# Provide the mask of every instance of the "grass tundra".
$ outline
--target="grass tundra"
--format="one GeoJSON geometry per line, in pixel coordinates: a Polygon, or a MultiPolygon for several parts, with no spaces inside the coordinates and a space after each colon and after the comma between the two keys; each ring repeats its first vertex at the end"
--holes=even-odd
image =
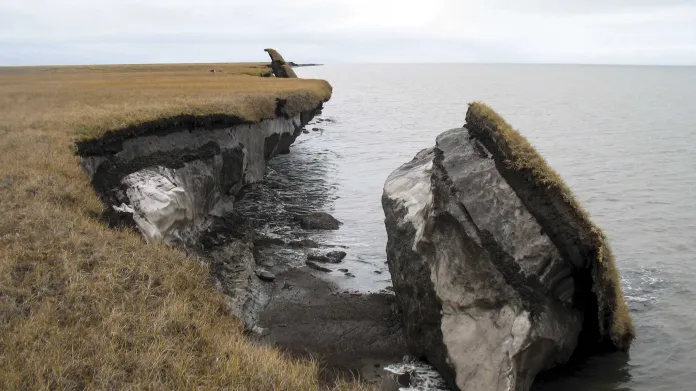
{"type": "Polygon", "coordinates": [[[107,131],[181,114],[228,114],[255,121],[274,117],[275,97],[286,98],[289,109],[300,110],[327,99],[331,88],[325,81],[258,77],[269,71],[264,64],[184,64],[162,65],[0,68],[0,389],[155,389],[306,390],[333,389],[358,390],[370,388],[353,382],[324,386],[317,377],[320,363],[290,359],[272,348],[255,345],[246,338],[239,322],[230,315],[223,296],[215,290],[205,266],[191,260],[179,248],[148,244],[133,230],[107,228],[96,217],[104,210],[74,154],[74,140],[96,138],[107,131]]]}

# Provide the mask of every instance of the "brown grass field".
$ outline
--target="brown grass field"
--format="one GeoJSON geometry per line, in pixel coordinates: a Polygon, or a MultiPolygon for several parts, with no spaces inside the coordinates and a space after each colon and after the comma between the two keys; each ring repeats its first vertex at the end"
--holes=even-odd
{"type": "Polygon", "coordinates": [[[48,389],[271,390],[367,389],[371,387],[351,382],[323,387],[317,377],[320,363],[292,360],[272,348],[257,346],[244,336],[240,323],[230,315],[223,296],[213,287],[207,268],[187,257],[180,249],[160,245],[147,245],[134,231],[109,229],[95,217],[104,209],[74,155],[74,140],[98,136],[109,130],[180,114],[230,114],[254,121],[274,117],[275,97],[285,97],[291,110],[300,110],[329,98],[331,90],[327,82],[314,80],[261,78],[266,64],[190,64],[166,65],[0,68],[0,390],[48,389]],[[219,68],[222,72],[211,74],[209,70],[219,68]]]}

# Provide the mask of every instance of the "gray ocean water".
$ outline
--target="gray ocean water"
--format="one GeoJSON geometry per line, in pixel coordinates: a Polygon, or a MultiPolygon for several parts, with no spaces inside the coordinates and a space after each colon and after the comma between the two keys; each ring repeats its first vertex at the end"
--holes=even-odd
{"type": "Polygon", "coordinates": [[[433,145],[436,135],[445,130],[463,125],[468,103],[480,99],[494,108],[526,136],[551,165],[560,173],[610,239],[622,274],[622,284],[637,327],[637,338],[628,357],[618,354],[594,358],[564,378],[550,379],[535,387],[540,390],[696,390],[696,67],[559,66],[555,65],[334,65],[296,69],[300,77],[326,79],[334,86],[334,95],[322,114],[328,121],[308,126],[320,129],[301,136],[293,147],[293,153],[275,160],[269,170],[282,184],[277,190],[299,209],[328,211],[345,223],[340,230],[324,234],[323,240],[348,247],[346,265],[357,278],[332,273],[328,278],[347,288],[364,291],[377,291],[390,284],[385,255],[386,235],[380,201],[384,181],[391,171],[409,160],[420,150],[433,145]]]}

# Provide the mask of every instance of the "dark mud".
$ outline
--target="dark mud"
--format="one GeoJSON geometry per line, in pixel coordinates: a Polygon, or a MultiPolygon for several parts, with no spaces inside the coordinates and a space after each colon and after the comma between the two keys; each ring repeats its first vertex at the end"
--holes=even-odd
{"type": "Polygon", "coordinates": [[[365,381],[383,383],[383,389],[394,383],[387,379],[383,367],[399,361],[408,353],[401,329],[400,315],[393,294],[354,294],[338,291],[337,287],[315,275],[317,272],[308,268],[290,269],[277,276],[277,283],[273,291],[271,302],[259,316],[259,325],[264,331],[260,340],[278,347],[296,357],[310,357],[318,360],[324,368],[323,379],[330,383],[337,378],[355,378],[365,381]]]}

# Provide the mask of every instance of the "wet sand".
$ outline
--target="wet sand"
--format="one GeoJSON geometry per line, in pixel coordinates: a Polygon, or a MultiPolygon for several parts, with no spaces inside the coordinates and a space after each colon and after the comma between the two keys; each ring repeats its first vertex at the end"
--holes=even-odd
{"type": "Polygon", "coordinates": [[[296,357],[313,357],[324,365],[322,377],[329,384],[338,377],[358,378],[364,381],[382,384],[383,390],[394,389],[391,381],[383,381],[387,375],[383,369],[386,365],[400,361],[408,353],[401,329],[400,316],[393,294],[353,294],[340,291],[335,285],[318,277],[319,272],[305,267],[286,271],[278,275],[270,303],[260,315],[258,325],[264,329],[261,341],[271,344],[296,357]]]}

